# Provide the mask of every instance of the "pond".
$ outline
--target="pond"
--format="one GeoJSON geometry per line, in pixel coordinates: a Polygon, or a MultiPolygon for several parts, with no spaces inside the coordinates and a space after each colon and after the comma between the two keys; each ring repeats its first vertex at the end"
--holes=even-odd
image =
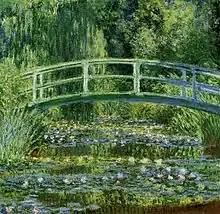
{"type": "Polygon", "coordinates": [[[53,126],[43,135],[48,145],[39,151],[34,151],[32,160],[26,164],[14,166],[7,166],[3,164],[0,167],[0,207],[1,213],[128,213],[201,213],[218,213],[220,196],[220,158],[205,155],[201,140],[186,136],[166,136],[163,131],[164,126],[146,121],[129,121],[123,122],[105,119],[99,119],[91,124],[83,125],[63,121],[53,126]]]}

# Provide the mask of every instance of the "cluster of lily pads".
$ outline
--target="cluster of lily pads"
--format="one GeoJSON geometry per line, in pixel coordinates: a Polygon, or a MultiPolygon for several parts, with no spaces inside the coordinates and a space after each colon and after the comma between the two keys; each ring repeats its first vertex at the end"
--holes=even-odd
{"type": "Polygon", "coordinates": [[[121,126],[117,126],[114,124],[108,124],[108,127],[102,125],[102,123],[98,123],[96,126],[92,125],[82,125],[80,126],[73,123],[63,123],[59,126],[53,127],[45,134],[45,139],[49,146],[48,152],[44,151],[46,157],[55,154],[63,156],[64,154],[71,155],[79,155],[110,156],[135,156],[147,157],[153,159],[160,157],[166,158],[174,155],[199,156],[203,154],[203,149],[201,140],[196,138],[181,136],[167,136],[151,132],[149,132],[150,127],[157,125],[155,124],[150,124],[146,123],[145,126],[131,128],[128,122],[121,126]],[[66,147],[70,148],[67,153],[66,147]]]}
{"type": "Polygon", "coordinates": [[[127,206],[142,207],[153,206],[157,204],[182,204],[201,203],[206,200],[220,199],[220,159],[210,157],[203,155],[202,142],[198,139],[188,137],[166,136],[152,132],[151,126],[157,126],[157,124],[149,124],[142,121],[136,125],[132,122],[116,125],[115,123],[110,124],[108,120],[89,125],[84,125],[64,123],[51,128],[44,136],[48,143],[48,150],[39,158],[34,158],[32,163],[20,166],[8,167],[0,164],[0,199],[2,203],[0,207],[2,213],[75,213],[83,213],[94,210],[98,211],[107,207],[127,206]],[[58,156],[59,152],[66,154],[58,156]]]}
{"type": "MultiPolygon", "coordinates": [[[[143,207],[152,204],[158,200],[158,193],[162,198],[159,199],[174,203],[181,203],[185,200],[190,200],[185,203],[193,202],[188,198],[195,200],[202,200],[211,198],[215,199],[219,198],[220,186],[220,180],[217,175],[212,181],[207,180],[207,173],[211,174],[214,173],[220,174],[219,160],[211,161],[191,160],[185,160],[185,164],[168,164],[166,160],[159,159],[152,161],[146,158],[141,159],[137,159],[133,157],[124,158],[102,158],[98,159],[93,157],[74,157],[66,162],[55,162],[51,161],[44,164],[40,163],[28,166],[21,172],[14,175],[10,175],[1,180],[1,191],[22,193],[24,198],[31,194],[36,199],[46,206],[54,204],[59,207],[63,207],[66,203],[77,203],[81,205],[77,208],[84,210],[90,205],[97,205],[102,207],[106,204],[113,206],[116,204],[130,204],[143,207]],[[80,167],[84,168],[81,171],[76,169],[80,167]],[[206,170],[209,165],[209,171],[206,170]]],[[[70,209],[68,205],[65,209],[70,209]]]]}
{"type": "Polygon", "coordinates": [[[86,206],[82,207],[80,203],[68,203],[68,207],[60,207],[56,208],[54,207],[46,206],[39,200],[33,197],[27,197],[27,198],[19,202],[18,201],[14,201],[8,205],[7,203],[1,202],[0,203],[0,213],[6,214],[13,213],[13,214],[20,213],[27,213],[40,214],[38,213],[46,214],[50,213],[65,214],[69,214],[77,212],[78,213],[87,213],[90,211],[97,211],[101,209],[101,207],[95,204],[91,204],[85,207],[86,206]]]}
{"type": "Polygon", "coordinates": [[[61,127],[53,127],[44,135],[44,139],[50,144],[62,145],[65,144],[70,145],[74,145],[77,143],[85,143],[89,144],[94,143],[99,143],[103,144],[114,143],[125,144],[134,143],[138,142],[147,145],[158,145],[164,147],[196,147],[201,147],[201,141],[202,140],[186,136],[171,136],[159,135],[152,132],[149,133],[149,125],[145,126],[140,132],[135,132],[134,129],[126,129],[126,126],[119,128],[114,126],[110,128],[103,127],[98,125],[94,128],[87,125],[80,129],[73,124],[61,124],[61,127]]]}

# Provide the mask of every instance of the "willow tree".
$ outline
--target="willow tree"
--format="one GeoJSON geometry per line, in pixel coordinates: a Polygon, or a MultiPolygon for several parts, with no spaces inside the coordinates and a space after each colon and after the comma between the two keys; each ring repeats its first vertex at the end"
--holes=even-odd
{"type": "Polygon", "coordinates": [[[1,51],[4,52],[3,56],[12,58],[17,65],[26,67],[29,66],[47,64],[67,61],[95,57],[104,57],[104,42],[103,38],[100,38],[100,31],[97,29],[91,6],[87,1],[63,1],[60,4],[57,0],[37,1],[32,1],[32,2],[24,0],[17,1],[13,4],[11,0],[6,4],[1,6],[1,26],[4,36],[1,51]]]}
{"type": "MultiPolygon", "coordinates": [[[[93,2],[85,0],[81,1],[73,1],[67,0],[65,1],[49,0],[42,1],[38,0],[28,1],[30,0],[3,0],[0,4],[0,55],[1,59],[9,58],[17,67],[24,68],[47,65],[57,63],[84,59],[98,57],[103,57],[106,55],[105,48],[105,41],[103,35],[102,30],[98,29],[94,14],[93,2]]],[[[100,72],[100,68],[93,71],[94,72],[100,72]]],[[[87,109],[92,109],[90,105],[87,109]]]]}

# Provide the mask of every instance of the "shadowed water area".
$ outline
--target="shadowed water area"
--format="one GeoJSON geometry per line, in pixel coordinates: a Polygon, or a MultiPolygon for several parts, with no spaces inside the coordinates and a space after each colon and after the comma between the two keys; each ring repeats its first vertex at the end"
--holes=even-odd
{"type": "Polygon", "coordinates": [[[8,167],[2,164],[0,168],[0,189],[1,213],[127,213],[188,213],[192,214],[201,213],[220,213],[220,158],[204,154],[204,148],[200,139],[184,136],[167,136],[163,134],[164,126],[145,121],[129,121],[123,122],[105,119],[98,119],[91,124],[83,125],[62,121],[58,124],[54,124],[45,134],[46,145],[43,149],[34,151],[32,161],[26,164],[8,167]]]}

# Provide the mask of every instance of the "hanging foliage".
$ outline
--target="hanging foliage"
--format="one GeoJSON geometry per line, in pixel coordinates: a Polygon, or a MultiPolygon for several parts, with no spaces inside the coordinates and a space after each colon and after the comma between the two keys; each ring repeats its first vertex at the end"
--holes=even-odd
{"type": "Polygon", "coordinates": [[[103,57],[105,43],[100,31],[96,26],[91,6],[87,1],[57,1],[53,0],[41,1],[32,1],[19,0],[15,1],[6,1],[8,4],[0,4],[0,11],[1,45],[1,57],[11,57],[17,66],[30,67],[66,61],[95,57],[103,57]]]}

